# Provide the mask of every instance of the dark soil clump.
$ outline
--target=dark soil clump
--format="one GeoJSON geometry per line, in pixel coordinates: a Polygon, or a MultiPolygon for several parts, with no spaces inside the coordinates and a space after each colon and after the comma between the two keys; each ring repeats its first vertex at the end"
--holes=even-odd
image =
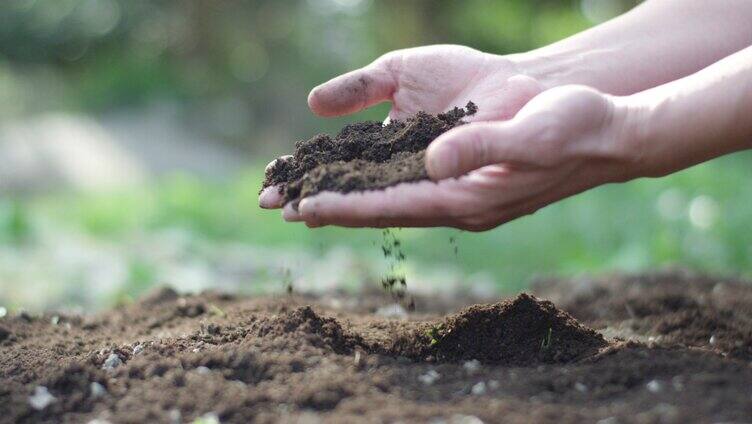
{"type": "Polygon", "coordinates": [[[412,182],[429,179],[425,169],[424,151],[432,141],[445,132],[463,123],[462,118],[475,114],[478,108],[471,101],[464,109],[456,108],[444,114],[432,115],[422,112],[403,120],[395,120],[386,125],[374,120],[347,125],[334,137],[321,133],[306,141],[298,141],[292,157],[277,160],[267,171],[263,187],[279,186],[285,203],[313,195],[323,191],[347,192],[382,189],[404,182],[412,182]]]}
{"type": "Polygon", "coordinates": [[[442,361],[477,360],[482,362],[506,365],[533,365],[541,363],[565,363],[593,355],[608,344],[600,334],[582,325],[567,313],[556,308],[552,302],[539,300],[525,293],[516,298],[489,305],[475,305],[447,318],[438,324],[422,329],[423,333],[412,337],[418,344],[403,346],[405,356],[420,357],[433,356],[442,361]]]}

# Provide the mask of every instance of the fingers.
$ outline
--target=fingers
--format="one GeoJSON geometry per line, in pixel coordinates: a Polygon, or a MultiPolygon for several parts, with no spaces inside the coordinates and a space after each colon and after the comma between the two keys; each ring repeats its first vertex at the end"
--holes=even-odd
{"type": "Polygon", "coordinates": [[[535,162],[536,158],[527,142],[524,129],[514,121],[507,122],[481,123],[472,123],[454,129],[442,135],[429,145],[426,155],[426,166],[429,176],[435,180],[441,180],[453,177],[457,177],[484,166],[500,163],[520,163],[535,162]]]}
{"type": "Polygon", "coordinates": [[[389,100],[396,89],[396,76],[392,70],[391,64],[394,59],[394,55],[386,55],[365,67],[342,75],[314,88],[309,94],[308,103],[311,110],[318,115],[326,117],[345,115],[356,112],[378,103],[389,100]]]}
{"type": "MultiPolygon", "coordinates": [[[[279,186],[271,186],[263,189],[259,196],[259,207],[266,209],[271,209],[283,207],[283,197],[279,186]]],[[[281,160],[283,161],[288,160],[293,157],[290,155],[284,155],[270,162],[265,168],[265,173],[268,173],[277,162],[281,160]]]]}
{"type": "Polygon", "coordinates": [[[272,209],[279,208],[283,206],[283,195],[280,193],[279,186],[270,186],[263,189],[259,196],[259,206],[264,209],[272,209]]]}
{"type": "Polygon", "coordinates": [[[394,226],[417,227],[454,225],[456,211],[463,211],[468,205],[467,198],[471,192],[466,190],[457,190],[455,186],[460,183],[453,181],[449,181],[442,185],[427,181],[422,182],[402,184],[382,190],[344,194],[329,192],[324,192],[312,197],[304,199],[299,203],[297,211],[289,205],[285,207],[283,218],[288,221],[303,221],[310,226],[335,225],[353,227],[389,227],[394,226]]]}

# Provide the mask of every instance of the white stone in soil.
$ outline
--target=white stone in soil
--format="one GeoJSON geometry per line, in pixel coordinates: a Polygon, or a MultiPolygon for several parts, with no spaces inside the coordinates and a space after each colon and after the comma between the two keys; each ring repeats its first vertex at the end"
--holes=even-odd
{"type": "Polygon", "coordinates": [[[210,412],[203,415],[193,422],[196,424],[220,424],[220,421],[217,414],[213,412],[210,412]]]}
{"type": "Polygon", "coordinates": [[[477,383],[471,388],[471,393],[477,396],[484,395],[487,391],[486,383],[482,381],[477,383]]]}
{"type": "Polygon", "coordinates": [[[31,407],[36,410],[43,410],[48,406],[56,401],[56,398],[50,393],[46,387],[42,386],[37,386],[34,391],[34,393],[27,399],[31,407]]]}
{"type": "Polygon", "coordinates": [[[168,416],[170,420],[173,424],[180,424],[182,420],[182,415],[179,409],[175,408],[174,408],[170,410],[169,409],[168,416]]]}
{"type": "Polygon", "coordinates": [[[662,383],[657,380],[652,380],[646,384],[648,391],[655,393],[662,391],[663,387],[662,383]]]}
{"type": "Polygon", "coordinates": [[[90,385],[90,390],[92,397],[97,398],[103,397],[103,396],[107,394],[107,391],[105,387],[101,384],[97,382],[91,382],[90,385]]]}
{"type": "Polygon", "coordinates": [[[133,355],[137,355],[143,352],[144,351],[144,347],[142,344],[138,344],[133,347],[133,352],[132,350],[133,355]]]}
{"type": "Polygon", "coordinates": [[[465,361],[463,364],[463,368],[470,374],[474,374],[479,371],[481,367],[481,364],[478,360],[474,359],[473,360],[465,361]]]}
{"type": "Polygon", "coordinates": [[[418,379],[421,382],[426,385],[431,385],[437,381],[440,377],[440,374],[434,370],[429,370],[428,372],[424,374],[419,376],[418,379]]]}
{"type": "Polygon", "coordinates": [[[119,356],[119,355],[116,354],[112,352],[104,362],[102,368],[102,369],[109,370],[113,370],[123,364],[123,362],[119,356]]]}
{"type": "Polygon", "coordinates": [[[475,416],[471,415],[467,415],[455,414],[450,418],[449,423],[452,424],[483,424],[483,421],[479,418],[475,416]]]}

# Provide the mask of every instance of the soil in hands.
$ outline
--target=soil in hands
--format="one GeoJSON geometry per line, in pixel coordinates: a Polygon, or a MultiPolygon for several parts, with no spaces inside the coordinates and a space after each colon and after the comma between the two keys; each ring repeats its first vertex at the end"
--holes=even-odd
{"type": "Polygon", "coordinates": [[[468,298],[419,298],[418,309],[407,317],[387,318],[376,312],[383,306],[383,293],[330,293],[325,296],[236,297],[212,293],[182,296],[169,289],[158,290],[140,301],[94,316],[17,314],[0,319],[0,423],[85,422],[100,420],[115,423],[190,423],[202,416],[218,418],[221,423],[274,422],[478,422],[500,422],[576,423],[604,421],[624,423],[751,422],[752,414],[749,384],[752,379],[752,283],[674,274],[555,281],[538,286],[538,295],[556,299],[571,315],[529,294],[485,305],[468,298]]]}
{"type": "Polygon", "coordinates": [[[382,189],[404,182],[413,182],[429,179],[425,169],[424,153],[429,144],[441,134],[464,123],[463,118],[477,113],[477,106],[470,101],[464,109],[456,108],[446,113],[435,115],[420,112],[404,120],[395,120],[386,125],[375,121],[361,122],[347,125],[334,137],[322,133],[306,141],[298,141],[291,157],[279,159],[267,171],[263,187],[279,186],[285,203],[314,195],[322,191],[347,192],[382,189]]]}

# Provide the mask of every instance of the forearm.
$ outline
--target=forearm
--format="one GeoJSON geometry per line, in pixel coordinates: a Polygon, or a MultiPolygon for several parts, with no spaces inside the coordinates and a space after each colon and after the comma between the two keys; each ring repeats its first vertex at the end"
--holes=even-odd
{"type": "Polygon", "coordinates": [[[728,153],[752,148],[752,46],[728,57],[693,75],[634,95],[615,99],[617,110],[623,112],[624,132],[627,148],[635,152],[637,176],[659,176],[671,173],[728,153]]]}
{"type": "Polygon", "coordinates": [[[547,88],[567,84],[583,84],[611,94],[623,95],[635,93],[691,74],[718,60],[752,44],[752,0],[649,0],[624,15],[554,44],[526,53],[512,56],[520,65],[522,71],[542,82],[547,88]]]}

